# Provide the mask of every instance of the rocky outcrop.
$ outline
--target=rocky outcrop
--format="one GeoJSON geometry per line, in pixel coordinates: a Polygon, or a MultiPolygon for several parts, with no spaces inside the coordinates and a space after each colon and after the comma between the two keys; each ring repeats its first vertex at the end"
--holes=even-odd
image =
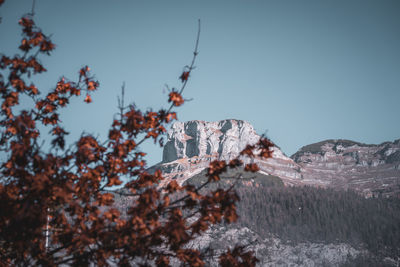
{"type": "Polygon", "coordinates": [[[303,183],[313,185],[327,186],[345,189],[352,189],[360,192],[368,196],[379,194],[396,194],[400,192],[400,139],[393,142],[386,142],[379,145],[364,144],[347,140],[328,140],[306,146],[302,148],[291,157],[300,167],[303,183]]]}
{"type": "Polygon", "coordinates": [[[228,160],[236,156],[244,149],[247,144],[253,144],[257,142],[259,138],[251,125],[247,122],[239,120],[224,120],[217,122],[191,121],[183,123],[179,122],[174,123],[168,133],[168,139],[163,152],[163,163],[174,161],[178,159],[198,157],[200,158],[213,157],[221,159],[228,160]]]}
{"type": "MultiPolygon", "coordinates": [[[[164,148],[163,155],[163,161],[149,170],[161,169],[165,178],[164,184],[174,178],[181,184],[189,178],[199,173],[206,168],[212,160],[224,160],[228,161],[238,156],[241,151],[249,144],[254,144],[258,141],[260,137],[255,131],[251,124],[245,121],[232,119],[215,122],[196,121],[180,122],[174,123],[168,133],[168,140],[164,148]]],[[[278,176],[287,184],[296,184],[301,176],[299,172],[300,168],[294,161],[285,155],[278,147],[273,147],[273,156],[271,159],[263,160],[256,159],[252,160],[259,165],[261,174],[278,176]]],[[[242,158],[246,163],[250,159],[242,158]]]]}
{"type": "Polygon", "coordinates": [[[350,257],[354,257],[367,252],[357,249],[348,244],[342,243],[335,244],[313,243],[309,242],[305,243],[291,244],[283,241],[277,237],[272,235],[266,238],[262,237],[252,230],[246,227],[242,227],[238,228],[234,226],[214,226],[189,244],[188,247],[194,248],[203,251],[207,250],[212,252],[214,257],[207,259],[207,265],[212,266],[218,266],[218,256],[228,248],[232,249],[233,245],[244,246],[249,250],[254,252],[259,261],[257,266],[279,266],[284,267],[289,266],[298,267],[305,266],[309,267],[326,266],[339,266],[345,262],[350,257]]]}

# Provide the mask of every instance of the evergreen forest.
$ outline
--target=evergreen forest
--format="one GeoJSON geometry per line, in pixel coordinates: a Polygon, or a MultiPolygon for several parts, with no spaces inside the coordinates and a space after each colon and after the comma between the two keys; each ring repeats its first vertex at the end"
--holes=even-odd
{"type": "MultiPolygon", "coordinates": [[[[389,198],[384,197],[372,198],[367,198],[355,192],[331,189],[326,189],[306,186],[302,187],[285,187],[278,177],[272,176],[265,176],[258,173],[252,174],[246,173],[244,177],[232,172],[216,184],[209,186],[208,190],[221,186],[226,188],[234,184],[240,200],[237,204],[239,219],[235,225],[250,228],[264,238],[272,234],[289,243],[309,242],[322,243],[346,243],[361,249],[367,249],[374,254],[380,257],[391,257],[396,258],[400,253],[400,198],[389,198]]],[[[202,182],[206,178],[203,173],[191,178],[188,182],[194,184],[202,182]]]]}

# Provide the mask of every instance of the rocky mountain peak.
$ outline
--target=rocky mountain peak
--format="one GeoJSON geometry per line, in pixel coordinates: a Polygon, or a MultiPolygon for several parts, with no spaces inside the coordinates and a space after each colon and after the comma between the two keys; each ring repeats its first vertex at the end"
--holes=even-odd
{"type": "MultiPolygon", "coordinates": [[[[255,131],[251,124],[242,120],[229,119],[215,122],[198,121],[176,122],[172,125],[168,133],[168,140],[164,147],[162,162],[150,168],[150,171],[161,170],[165,178],[161,186],[172,179],[176,180],[181,184],[191,177],[199,173],[209,166],[209,163],[214,160],[223,160],[228,161],[238,156],[241,151],[249,144],[254,144],[258,141],[260,137],[255,131]]],[[[279,176],[286,184],[295,184],[300,178],[299,168],[293,160],[284,155],[278,147],[273,147],[273,156],[269,159],[253,159],[252,161],[258,164],[260,168],[260,174],[279,176]]],[[[240,157],[245,163],[251,160],[245,157],[240,157]]]]}
{"type": "Polygon", "coordinates": [[[175,122],[168,133],[168,140],[164,148],[163,155],[163,163],[171,162],[178,159],[198,157],[203,158],[209,157],[226,160],[236,157],[243,148],[248,144],[253,144],[257,142],[259,138],[251,124],[242,120],[229,119],[215,122],[208,122],[195,120],[184,122],[175,122]]]}

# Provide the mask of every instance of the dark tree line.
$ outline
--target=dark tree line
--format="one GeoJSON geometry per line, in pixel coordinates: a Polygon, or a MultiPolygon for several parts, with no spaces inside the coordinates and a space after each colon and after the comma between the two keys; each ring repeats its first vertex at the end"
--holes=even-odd
{"type": "Polygon", "coordinates": [[[351,244],[357,247],[363,247],[378,255],[397,256],[400,251],[400,198],[371,198],[367,199],[351,191],[339,191],[331,189],[323,189],[311,187],[289,187],[275,186],[269,187],[261,186],[257,187],[239,186],[236,189],[241,200],[238,204],[239,225],[249,227],[265,237],[272,233],[287,241],[296,242],[310,241],[315,242],[338,243],[343,242],[351,244]]]}

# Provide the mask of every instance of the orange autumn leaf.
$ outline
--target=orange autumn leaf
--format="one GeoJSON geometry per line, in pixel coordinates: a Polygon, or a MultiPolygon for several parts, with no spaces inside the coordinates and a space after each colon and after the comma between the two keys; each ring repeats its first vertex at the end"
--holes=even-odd
{"type": "Polygon", "coordinates": [[[245,155],[247,156],[252,157],[254,156],[253,151],[255,147],[252,145],[247,145],[240,153],[240,155],[245,155]]]}
{"type": "Polygon", "coordinates": [[[89,103],[93,102],[92,101],[91,96],[88,94],[87,94],[84,100],[84,102],[89,103]]]}
{"type": "Polygon", "coordinates": [[[173,91],[169,93],[169,98],[168,102],[172,102],[174,106],[179,106],[183,104],[184,102],[183,98],[182,98],[181,94],[180,94],[177,92],[173,91]]]}
{"type": "Polygon", "coordinates": [[[97,86],[98,88],[98,83],[93,81],[89,81],[87,84],[87,89],[90,91],[96,90],[97,86]]]}
{"type": "Polygon", "coordinates": [[[167,123],[173,120],[177,120],[177,117],[175,112],[171,113],[168,113],[166,116],[166,121],[167,123]]]}
{"type": "Polygon", "coordinates": [[[14,135],[17,133],[17,129],[14,127],[12,126],[8,128],[7,131],[14,135]]]}
{"type": "Polygon", "coordinates": [[[180,187],[176,181],[174,180],[170,182],[169,182],[166,188],[167,191],[171,193],[172,193],[180,189],[180,187]]]}
{"type": "Polygon", "coordinates": [[[260,170],[257,164],[253,163],[249,163],[251,164],[246,164],[245,167],[245,171],[256,172],[260,170]]]}
{"type": "Polygon", "coordinates": [[[20,47],[19,45],[19,49],[21,49],[23,51],[28,51],[32,48],[31,47],[29,44],[28,40],[24,38],[22,41],[20,47]]]}
{"type": "Polygon", "coordinates": [[[188,71],[184,71],[179,78],[179,80],[180,78],[182,82],[187,81],[189,76],[189,72],[188,71]]]}

